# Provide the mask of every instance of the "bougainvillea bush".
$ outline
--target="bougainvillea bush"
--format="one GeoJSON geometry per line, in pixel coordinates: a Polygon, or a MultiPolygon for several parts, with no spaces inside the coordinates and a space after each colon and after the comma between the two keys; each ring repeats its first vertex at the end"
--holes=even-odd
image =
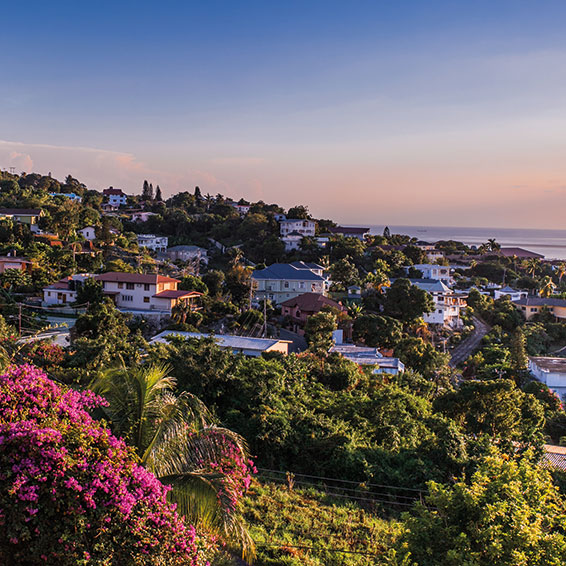
{"type": "Polygon", "coordinates": [[[173,506],[166,501],[167,489],[153,475],[137,464],[130,449],[90,416],[88,411],[103,401],[90,392],[82,393],[61,388],[33,366],[10,367],[0,378],[0,564],[7,566],[44,564],[71,565],[188,565],[195,566],[206,563],[205,557],[211,550],[208,543],[180,519],[173,506]]]}

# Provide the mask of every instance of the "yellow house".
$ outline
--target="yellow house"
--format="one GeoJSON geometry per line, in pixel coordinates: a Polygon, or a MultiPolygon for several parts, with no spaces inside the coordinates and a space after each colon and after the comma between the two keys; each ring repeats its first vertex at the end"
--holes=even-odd
{"type": "Polygon", "coordinates": [[[37,232],[39,229],[37,225],[39,219],[43,214],[43,210],[38,208],[34,209],[2,208],[0,208],[0,220],[7,219],[11,219],[15,222],[29,225],[32,232],[37,232]]]}
{"type": "Polygon", "coordinates": [[[540,313],[543,309],[547,309],[554,316],[559,319],[566,319],[566,299],[554,298],[532,297],[527,297],[513,302],[517,309],[521,311],[527,320],[540,313]]]}

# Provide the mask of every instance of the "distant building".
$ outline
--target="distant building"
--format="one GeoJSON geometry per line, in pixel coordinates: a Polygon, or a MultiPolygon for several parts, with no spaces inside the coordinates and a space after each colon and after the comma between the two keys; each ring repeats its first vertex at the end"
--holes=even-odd
{"type": "Polygon", "coordinates": [[[140,211],[132,213],[131,217],[131,221],[134,222],[146,222],[149,218],[153,216],[157,216],[157,214],[153,212],[145,211],[140,211]]]}
{"type": "Polygon", "coordinates": [[[498,299],[508,295],[511,301],[517,301],[523,298],[527,298],[528,292],[526,291],[516,290],[508,286],[502,288],[494,290],[494,299],[498,299]]]}
{"type": "Polygon", "coordinates": [[[331,307],[342,312],[346,311],[345,307],[339,303],[323,295],[315,293],[309,292],[297,296],[280,303],[283,316],[289,317],[291,324],[291,330],[301,335],[304,335],[304,328],[309,317],[320,312],[325,307],[331,307]]]}
{"type": "Polygon", "coordinates": [[[61,196],[77,202],[81,202],[82,201],[82,197],[72,192],[70,193],[48,193],[50,196],[55,197],[61,196]]]}
{"type": "Polygon", "coordinates": [[[516,257],[519,259],[544,259],[545,256],[519,247],[501,247],[497,252],[498,254],[508,258],[516,257]]]}
{"type": "Polygon", "coordinates": [[[332,227],[328,229],[328,232],[333,235],[339,235],[345,237],[353,237],[363,241],[370,235],[370,228],[354,227],[346,227],[338,226],[336,227],[332,227]]]}
{"type": "Polygon", "coordinates": [[[36,208],[29,209],[11,208],[0,208],[0,220],[9,219],[13,220],[15,222],[28,225],[31,231],[35,233],[39,232],[38,222],[43,213],[42,209],[36,208]]]}
{"type": "Polygon", "coordinates": [[[4,273],[7,269],[17,269],[17,270],[30,272],[32,268],[32,263],[27,259],[22,257],[8,256],[0,257],[0,273],[4,273]]]}
{"type": "Polygon", "coordinates": [[[281,236],[281,240],[285,243],[285,251],[292,251],[300,249],[301,243],[304,237],[303,235],[296,231],[290,233],[285,236],[281,236]]]}
{"type": "Polygon", "coordinates": [[[153,234],[137,234],[137,240],[138,246],[147,248],[153,251],[157,251],[166,252],[168,245],[168,237],[164,236],[157,236],[153,234]]]}
{"type": "Polygon", "coordinates": [[[539,381],[546,385],[562,399],[566,392],[566,358],[548,357],[529,357],[529,369],[532,375],[539,381]]]}
{"type": "Polygon", "coordinates": [[[77,231],[85,238],[85,239],[91,241],[95,239],[96,237],[96,228],[93,226],[87,226],[77,231]]]}
{"type": "Polygon", "coordinates": [[[167,256],[173,261],[178,260],[186,262],[187,261],[191,261],[197,259],[207,264],[209,260],[207,250],[198,246],[190,245],[179,245],[168,248],[166,251],[167,256]]]}
{"type": "Polygon", "coordinates": [[[103,190],[103,194],[107,197],[108,201],[107,200],[108,204],[114,207],[118,207],[122,205],[126,205],[127,201],[127,195],[120,189],[116,189],[110,186],[110,188],[103,190]]]}
{"type": "Polygon", "coordinates": [[[256,300],[268,299],[278,304],[286,300],[308,292],[327,295],[328,280],[323,275],[323,266],[301,262],[295,262],[291,264],[274,264],[264,269],[252,272],[252,284],[256,300]]]}
{"type": "Polygon", "coordinates": [[[242,217],[246,216],[249,212],[251,205],[249,204],[240,204],[236,202],[230,201],[228,204],[234,208],[238,211],[241,217],[242,217]]]}
{"type": "Polygon", "coordinates": [[[280,221],[280,234],[282,238],[288,235],[293,232],[296,232],[304,237],[309,236],[314,237],[316,229],[316,222],[312,220],[294,219],[286,219],[280,221]]]}
{"type": "Polygon", "coordinates": [[[411,267],[421,272],[423,279],[431,279],[441,281],[447,285],[452,285],[453,280],[450,267],[434,264],[415,264],[415,265],[402,268],[408,273],[411,267]]]}
{"type": "Polygon", "coordinates": [[[169,339],[176,337],[201,339],[208,338],[213,338],[221,349],[231,350],[233,354],[241,354],[252,357],[257,357],[266,352],[279,352],[285,355],[288,355],[288,346],[292,341],[282,340],[274,338],[253,338],[244,336],[230,335],[219,335],[205,334],[194,332],[185,332],[168,330],[162,332],[154,337],[150,343],[167,343],[169,339]]]}
{"type": "Polygon", "coordinates": [[[546,309],[547,310],[558,319],[566,319],[566,299],[554,298],[532,297],[527,296],[513,302],[518,309],[522,312],[527,320],[546,309]]]}

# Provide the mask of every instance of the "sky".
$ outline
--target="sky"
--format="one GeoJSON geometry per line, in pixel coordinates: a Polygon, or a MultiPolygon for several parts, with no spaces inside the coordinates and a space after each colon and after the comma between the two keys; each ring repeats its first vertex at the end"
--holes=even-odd
{"type": "Polygon", "coordinates": [[[129,194],[140,193],[144,178],[161,187],[164,196],[199,186],[203,192],[290,206],[305,203],[314,216],[351,224],[564,228],[566,193],[566,2],[509,0],[462,2],[431,0],[393,2],[386,0],[216,1],[31,1],[6,3],[2,8],[2,48],[0,52],[0,167],[64,177],[70,174],[93,188],[120,187],[129,194]]]}

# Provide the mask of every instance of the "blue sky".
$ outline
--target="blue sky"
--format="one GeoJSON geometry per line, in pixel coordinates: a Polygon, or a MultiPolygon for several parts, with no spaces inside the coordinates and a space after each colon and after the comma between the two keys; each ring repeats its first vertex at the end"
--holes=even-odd
{"type": "Polygon", "coordinates": [[[145,177],[162,186],[165,194],[200,185],[203,191],[290,205],[305,202],[314,214],[351,223],[562,227],[562,211],[566,203],[566,165],[563,158],[566,141],[566,44],[563,31],[566,4],[560,2],[308,2],[58,2],[3,5],[2,79],[0,83],[0,166],[64,175],[69,172],[94,187],[121,186],[128,192],[138,192],[145,177]]]}

